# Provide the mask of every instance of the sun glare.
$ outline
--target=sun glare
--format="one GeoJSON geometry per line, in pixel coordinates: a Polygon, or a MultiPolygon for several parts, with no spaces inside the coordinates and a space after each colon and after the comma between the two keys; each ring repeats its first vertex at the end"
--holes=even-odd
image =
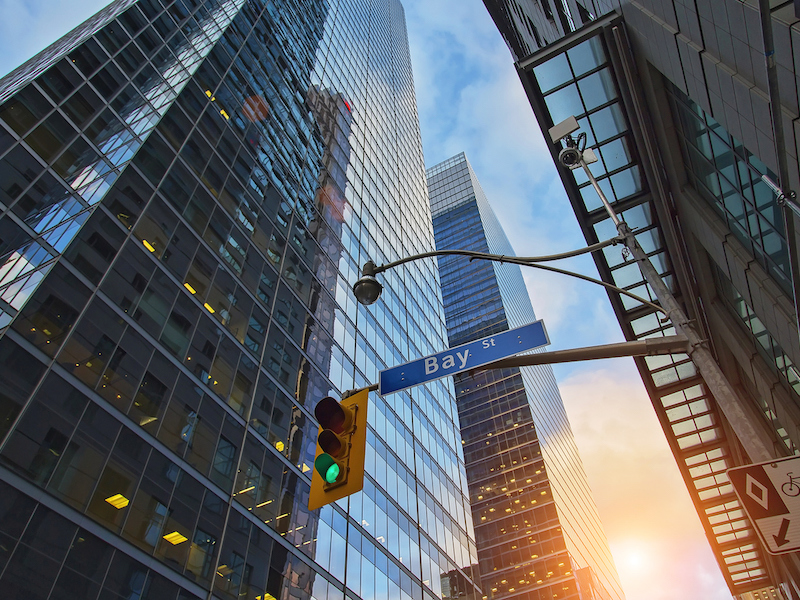
{"type": "Polygon", "coordinates": [[[627,568],[639,570],[646,565],[647,560],[645,556],[640,552],[636,551],[630,551],[624,558],[624,563],[627,568]]]}
{"type": "Polygon", "coordinates": [[[632,576],[644,574],[652,565],[652,557],[647,544],[640,541],[636,541],[630,540],[611,549],[620,572],[626,572],[632,576]]]}

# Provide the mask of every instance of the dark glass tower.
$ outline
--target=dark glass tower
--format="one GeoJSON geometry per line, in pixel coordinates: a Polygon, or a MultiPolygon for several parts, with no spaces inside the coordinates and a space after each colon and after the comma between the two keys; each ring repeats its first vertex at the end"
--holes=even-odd
{"type": "MultiPolygon", "coordinates": [[[[455,386],[483,589],[497,599],[533,600],[548,599],[620,599],[624,597],[550,365],[492,370],[474,375],[455,376],[455,386]]],[[[519,266],[449,256],[439,259],[450,347],[536,321],[519,266]]],[[[437,249],[463,249],[507,255],[514,253],[467,159],[462,153],[427,170],[437,249]]]]}
{"type": "Polygon", "coordinates": [[[383,301],[369,312],[358,306],[349,289],[366,259],[383,262],[434,248],[403,10],[398,0],[126,0],[116,2],[0,82],[0,586],[3,598],[77,598],[430,599],[442,594],[442,575],[473,593],[471,565],[477,562],[454,399],[444,382],[370,401],[365,491],[311,514],[306,507],[317,429],[311,411],[319,398],[375,382],[380,369],[437,351],[446,343],[436,263],[416,263],[389,277],[383,301]]]}

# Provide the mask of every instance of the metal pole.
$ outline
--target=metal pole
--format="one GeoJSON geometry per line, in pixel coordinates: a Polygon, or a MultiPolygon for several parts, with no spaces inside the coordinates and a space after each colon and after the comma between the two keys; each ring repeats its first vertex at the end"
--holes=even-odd
{"type": "Polygon", "coordinates": [[[502,359],[472,370],[471,374],[493,369],[550,364],[579,361],[634,356],[650,356],[688,352],[688,339],[682,335],[674,335],[660,338],[652,338],[579,348],[528,354],[502,359]]]}
{"type": "Polygon", "coordinates": [[[354,284],[353,289],[358,301],[363,303],[361,294],[358,289],[359,285],[366,280],[368,286],[375,286],[374,276],[406,263],[429,257],[454,255],[467,256],[472,260],[477,259],[537,268],[573,277],[612,289],[618,293],[629,297],[660,312],[666,313],[662,307],[626,290],[600,280],[578,273],[538,263],[576,256],[589,252],[594,252],[607,246],[625,242],[620,238],[614,238],[581,249],[559,254],[540,257],[519,257],[464,250],[442,250],[413,255],[377,267],[372,261],[367,261],[362,268],[362,277],[354,284]]]}
{"type": "Polygon", "coordinates": [[[345,399],[365,390],[372,392],[373,391],[377,391],[379,387],[379,384],[371,384],[367,386],[360,388],[345,391],[342,395],[342,399],[345,399]]]}
{"type": "Polygon", "coordinates": [[[609,216],[616,225],[618,233],[636,261],[644,278],[650,286],[678,333],[686,336],[688,343],[688,354],[752,462],[768,461],[775,457],[772,447],[764,442],[762,436],[745,408],[746,404],[727,380],[713,356],[706,346],[706,341],[699,335],[679,304],[660,276],[644,251],[638,244],[633,233],[626,223],[619,219],[597,183],[581,154],[580,164],[600,197],[609,216]]]}

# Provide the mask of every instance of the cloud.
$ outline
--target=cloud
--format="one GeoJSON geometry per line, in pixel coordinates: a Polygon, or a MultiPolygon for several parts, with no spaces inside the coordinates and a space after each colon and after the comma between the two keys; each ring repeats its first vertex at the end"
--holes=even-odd
{"type": "MultiPolygon", "coordinates": [[[[620,327],[611,309],[605,292],[598,286],[559,274],[529,268],[522,271],[537,318],[545,321],[552,345],[551,350],[603,344],[624,340],[620,327]]],[[[559,267],[566,268],[570,266],[557,263],[559,267]]]]}
{"type": "MultiPolygon", "coordinates": [[[[441,1],[434,4],[405,0],[426,164],[430,166],[462,151],[466,153],[517,255],[542,255],[583,247],[585,242],[571,209],[545,142],[518,77],[510,54],[484,7],[478,2],[441,1]]],[[[585,293],[586,283],[577,285],[565,277],[537,271],[524,274],[538,315],[547,316],[552,339],[570,339],[576,332],[575,310],[586,311],[582,299],[588,298],[594,309],[608,303],[604,291],[585,293]],[[562,325],[571,325],[571,330],[559,331],[562,325]]],[[[571,261],[562,266],[596,276],[596,270],[590,261],[571,261]]],[[[614,340],[619,339],[619,327],[615,325],[609,332],[605,325],[601,330],[591,325],[589,332],[607,331],[614,340]]],[[[591,321],[609,321],[598,313],[591,321]]]]}

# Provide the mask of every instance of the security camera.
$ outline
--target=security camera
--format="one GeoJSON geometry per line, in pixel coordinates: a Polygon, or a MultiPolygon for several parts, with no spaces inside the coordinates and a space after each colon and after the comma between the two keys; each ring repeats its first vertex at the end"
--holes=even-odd
{"type": "Polygon", "coordinates": [[[572,170],[576,169],[580,166],[581,152],[576,148],[572,147],[563,148],[559,153],[558,160],[564,166],[572,170]]]}

